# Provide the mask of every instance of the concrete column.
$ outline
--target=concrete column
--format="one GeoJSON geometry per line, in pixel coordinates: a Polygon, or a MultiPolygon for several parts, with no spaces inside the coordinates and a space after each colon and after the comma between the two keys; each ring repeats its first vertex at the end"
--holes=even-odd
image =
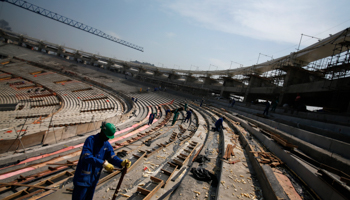
{"type": "Polygon", "coordinates": [[[283,66],[280,68],[287,73],[284,79],[283,89],[279,95],[279,105],[283,105],[285,103],[289,103],[294,101],[295,95],[296,94],[290,95],[288,95],[288,87],[292,85],[300,84],[304,83],[308,83],[316,81],[325,80],[322,78],[323,76],[321,73],[313,72],[308,71],[302,68],[301,68],[299,64],[294,64],[298,66],[289,65],[283,66]]]}
{"type": "Polygon", "coordinates": [[[173,73],[171,73],[170,75],[169,73],[168,79],[172,80],[171,81],[179,79],[179,76],[177,74],[173,73]]]}
{"type": "Polygon", "coordinates": [[[283,66],[282,69],[283,70],[287,73],[284,80],[284,87],[296,84],[306,83],[323,80],[323,74],[316,72],[311,72],[304,69],[300,67],[297,67],[289,65],[290,66],[283,66]]]}
{"type": "Polygon", "coordinates": [[[160,77],[163,76],[163,72],[162,74],[160,71],[156,70],[155,72],[154,70],[154,75],[152,76],[156,77],[160,77]]]}
{"type": "Polygon", "coordinates": [[[256,75],[250,75],[250,78],[248,86],[246,90],[246,92],[244,96],[244,101],[242,102],[249,103],[254,100],[256,95],[250,94],[250,89],[253,87],[257,87],[261,86],[261,79],[257,78],[256,75]]]}
{"type": "Polygon", "coordinates": [[[97,60],[95,57],[91,57],[90,61],[90,65],[93,66],[94,66],[94,65],[97,60]]]}
{"type": "Polygon", "coordinates": [[[81,54],[78,53],[80,52],[76,52],[74,56],[74,60],[78,62],[78,59],[82,60],[82,58],[81,54]]]}
{"type": "Polygon", "coordinates": [[[127,65],[122,65],[124,73],[130,69],[131,68],[127,65]]]}
{"type": "Polygon", "coordinates": [[[45,43],[39,42],[38,51],[42,52],[43,49],[46,53],[46,48],[48,47],[44,44],[45,43]]]}
{"type": "Polygon", "coordinates": [[[18,40],[18,46],[22,46],[25,40],[24,37],[20,36],[18,40]]]}
{"type": "Polygon", "coordinates": [[[147,72],[144,68],[140,67],[138,70],[138,74],[145,74],[147,72]]]}
{"type": "Polygon", "coordinates": [[[56,52],[58,56],[62,56],[67,59],[65,55],[64,56],[65,51],[66,50],[61,47],[58,47],[57,52],[56,52]]]}
{"type": "Polygon", "coordinates": [[[190,75],[186,76],[186,81],[184,82],[189,83],[193,83],[197,81],[198,80],[194,77],[190,75]]]}
{"type": "Polygon", "coordinates": [[[107,67],[108,69],[112,68],[113,64],[114,66],[114,61],[113,63],[110,59],[107,63],[107,67]]]}

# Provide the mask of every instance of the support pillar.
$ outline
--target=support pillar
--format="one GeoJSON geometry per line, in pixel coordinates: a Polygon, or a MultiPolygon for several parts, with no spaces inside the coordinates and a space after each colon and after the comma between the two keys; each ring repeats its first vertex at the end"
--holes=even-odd
{"type": "Polygon", "coordinates": [[[59,46],[56,53],[57,53],[58,56],[62,57],[62,56],[67,59],[65,55],[64,56],[65,50],[64,48],[63,50],[63,48],[59,46]]]}
{"type": "Polygon", "coordinates": [[[24,37],[20,36],[18,40],[18,46],[22,46],[25,41],[24,37]]]}
{"type": "Polygon", "coordinates": [[[168,79],[170,79],[172,81],[179,79],[179,77],[177,74],[176,75],[174,71],[173,73],[169,74],[168,79]]]}
{"type": "Polygon", "coordinates": [[[153,75],[154,77],[158,77],[158,78],[163,76],[163,73],[158,70],[157,70],[155,71],[154,71],[153,75]]]}
{"type": "Polygon", "coordinates": [[[185,83],[188,84],[186,83],[190,84],[195,82],[198,80],[196,78],[190,75],[188,75],[187,77],[186,75],[186,79],[185,83]]]}
{"type": "Polygon", "coordinates": [[[78,60],[82,60],[82,55],[78,52],[76,52],[74,56],[74,60],[78,62],[80,61],[78,60]]]}
{"type": "Polygon", "coordinates": [[[139,75],[144,74],[148,71],[141,67],[139,68],[138,69],[138,73],[139,75]]]}
{"type": "Polygon", "coordinates": [[[279,100],[279,105],[283,105],[285,103],[289,103],[294,101],[295,95],[295,94],[291,95],[285,94],[288,93],[288,87],[292,85],[300,84],[304,83],[308,83],[316,81],[324,80],[323,75],[323,74],[316,72],[311,72],[304,69],[299,66],[299,64],[295,64],[298,66],[286,65],[281,67],[282,70],[286,72],[286,77],[285,75],[284,82],[282,92],[280,93],[279,100]]]}

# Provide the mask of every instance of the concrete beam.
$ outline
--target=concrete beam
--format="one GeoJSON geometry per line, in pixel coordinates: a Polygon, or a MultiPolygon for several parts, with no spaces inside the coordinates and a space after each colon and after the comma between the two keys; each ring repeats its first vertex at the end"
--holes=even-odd
{"type": "Polygon", "coordinates": [[[296,84],[304,83],[308,83],[316,81],[324,80],[323,76],[325,76],[320,72],[313,72],[309,71],[297,66],[293,66],[289,65],[287,66],[282,66],[280,69],[284,70],[287,73],[284,80],[284,85],[282,86],[288,86],[296,84]]]}
{"type": "Polygon", "coordinates": [[[224,80],[223,86],[228,87],[242,87],[244,84],[239,80],[234,79],[230,77],[223,77],[223,81],[224,80]]]}

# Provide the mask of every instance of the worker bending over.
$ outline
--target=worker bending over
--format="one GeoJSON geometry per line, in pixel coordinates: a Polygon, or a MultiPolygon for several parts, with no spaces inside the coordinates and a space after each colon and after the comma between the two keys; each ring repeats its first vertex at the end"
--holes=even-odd
{"type": "Polygon", "coordinates": [[[223,124],[224,119],[225,121],[225,117],[223,117],[219,118],[215,123],[215,126],[214,131],[221,131],[219,130],[224,129],[223,124]]]}
{"type": "Polygon", "coordinates": [[[72,198],[74,200],[92,200],[94,194],[95,188],[98,182],[102,168],[103,167],[109,172],[113,172],[114,165],[120,168],[124,167],[128,168],[131,166],[131,162],[127,159],[123,160],[116,156],[112,147],[108,140],[114,138],[114,133],[117,131],[114,125],[110,123],[103,123],[101,127],[101,132],[95,135],[89,136],[85,141],[75,173],[73,181],[74,187],[72,198]]]}

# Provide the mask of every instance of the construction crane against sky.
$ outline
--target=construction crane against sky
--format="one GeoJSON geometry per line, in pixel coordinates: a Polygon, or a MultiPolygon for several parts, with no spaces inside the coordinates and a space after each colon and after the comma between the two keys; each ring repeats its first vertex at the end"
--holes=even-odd
{"type": "Polygon", "coordinates": [[[143,52],[143,47],[141,47],[123,40],[117,38],[107,34],[102,31],[77,21],[68,18],[51,11],[48,10],[27,2],[22,0],[2,0],[0,1],[6,2],[24,9],[35,13],[54,20],[73,27],[87,32],[98,36],[112,41],[123,45],[140,51],[143,52]]]}

